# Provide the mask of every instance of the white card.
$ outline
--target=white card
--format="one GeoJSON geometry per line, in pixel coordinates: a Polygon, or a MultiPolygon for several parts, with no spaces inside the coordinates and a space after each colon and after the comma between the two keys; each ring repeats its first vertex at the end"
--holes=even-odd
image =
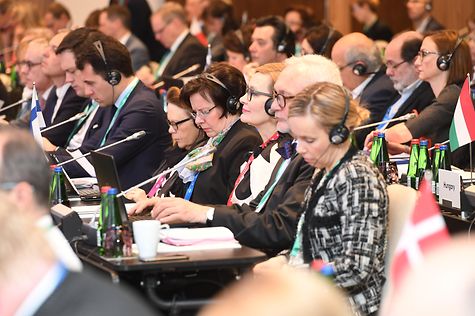
{"type": "Polygon", "coordinates": [[[451,202],[453,208],[460,209],[461,205],[460,199],[461,185],[461,181],[460,176],[457,172],[439,169],[439,202],[443,205],[442,201],[445,200],[451,202]]]}

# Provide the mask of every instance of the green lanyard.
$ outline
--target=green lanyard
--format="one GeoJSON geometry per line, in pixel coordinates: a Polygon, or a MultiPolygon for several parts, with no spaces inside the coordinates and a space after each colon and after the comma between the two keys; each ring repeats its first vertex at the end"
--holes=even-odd
{"type": "Polygon", "coordinates": [[[269,198],[282,175],[290,163],[291,159],[291,158],[284,160],[282,164],[280,166],[278,171],[277,172],[276,177],[273,183],[266,192],[260,201],[257,207],[256,208],[255,212],[258,213],[262,210],[269,198]]]}
{"type": "Polygon", "coordinates": [[[92,100],[90,104],[89,103],[84,112],[85,114],[75,125],[72,131],[69,136],[66,144],[70,144],[69,143],[74,136],[82,126],[84,122],[88,119],[90,115],[99,105],[98,103],[93,100],[92,100]]]}
{"type": "Polygon", "coordinates": [[[121,110],[127,101],[130,95],[137,85],[139,81],[136,77],[127,87],[126,89],[121,96],[123,95],[123,98],[121,99],[116,111],[104,135],[100,144],[101,148],[105,143],[108,135],[118,116],[121,110]]]}

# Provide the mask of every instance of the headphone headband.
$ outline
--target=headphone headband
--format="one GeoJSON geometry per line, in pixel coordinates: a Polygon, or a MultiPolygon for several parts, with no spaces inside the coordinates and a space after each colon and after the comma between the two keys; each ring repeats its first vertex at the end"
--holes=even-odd
{"type": "Polygon", "coordinates": [[[201,73],[200,77],[213,82],[220,86],[221,87],[227,92],[229,96],[227,99],[226,103],[226,107],[227,111],[231,114],[237,114],[241,104],[240,105],[239,98],[235,96],[234,96],[224,83],[215,76],[209,73],[201,73]]]}
{"type": "Polygon", "coordinates": [[[438,68],[442,71],[447,71],[450,67],[451,62],[454,54],[463,41],[463,38],[459,37],[458,37],[457,41],[454,47],[450,52],[450,53],[442,55],[438,57],[436,63],[438,68]]]}
{"type": "Polygon", "coordinates": [[[332,144],[337,145],[341,144],[348,139],[350,133],[349,129],[345,126],[346,121],[349,114],[350,108],[350,97],[349,93],[344,87],[340,87],[344,94],[345,98],[345,108],[344,113],[340,122],[330,130],[329,137],[331,145],[332,144]]]}
{"type": "Polygon", "coordinates": [[[106,70],[105,74],[106,76],[106,80],[110,85],[115,86],[119,84],[121,80],[121,75],[119,71],[114,69],[110,69],[109,65],[108,65],[102,43],[100,40],[96,40],[98,41],[93,42],[93,44],[96,49],[101,57],[101,58],[104,63],[106,70]]]}

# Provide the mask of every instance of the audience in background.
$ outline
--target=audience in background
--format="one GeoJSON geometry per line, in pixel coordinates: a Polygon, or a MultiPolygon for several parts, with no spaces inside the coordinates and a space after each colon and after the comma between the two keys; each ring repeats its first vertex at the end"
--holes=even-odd
{"type": "Polygon", "coordinates": [[[308,6],[304,5],[294,5],[287,8],[284,13],[284,19],[286,24],[290,31],[294,33],[295,39],[295,55],[298,56],[302,55],[301,49],[301,45],[305,35],[309,29],[317,24],[312,8],[308,6]]]}
{"type": "Polygon", "coordinates": [[[223,39],[223,44],[225,49],[227,62],[238,69],[242,72],[244,72],[244,68],[251,60],[250,56],[249,47],[251,40],[252,29],[248,26],[244,26],[239,29],[233,32],[229,32],[223,39]]]}
{"type": "Polygon", "coordinates": [[[46,12],[43,17],[43,22],[44,26],[50,29],[55,34],[62,30],[70,28],[72,23],[71,20],[71,16],[67,8],[60,3],[56,2],[53,2],[48,5],[46,12]]]}
{"type": "Polygon", "coordinates": [[[206,31],[204,26],[204,22],[202,18],[203,12],[207,5],[209,4],[209,0],[186,0],[184,8],[186,12],[187,20],[190,26],[190,33],[198,39],[203,46],[205,46],[208,44],[206,36],[206,31]]]}
{"type": "Polygon", "coordinates": [[[380,4],[380,0],[352,0],[351,7],[353,16],[359,23],[363,24],[363,29],[362,33],[374,41],[381,40],[388,42],[392,39],[393,34],[390,28],[384,23],[380,19],[378,15],[378,9],[380,4]]]}
{"type": "Polygon", "coordinates": [[[438,22],[431,14],[432,8],[432,0],[407,0],[406,5],[408,16],[412,23],[412,29],[424,35],[431,32],[441,30],[446,28],[438,22]]]}

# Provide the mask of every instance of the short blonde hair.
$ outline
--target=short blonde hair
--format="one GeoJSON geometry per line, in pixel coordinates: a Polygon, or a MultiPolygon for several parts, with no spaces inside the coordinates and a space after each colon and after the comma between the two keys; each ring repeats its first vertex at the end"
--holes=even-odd
{"type": "Polygon", "coordinates": [[[329,132],[330,130],[341,122],[344,116],[346,103],[349,102],[349,110],[344,125],[351,131],[369,118],[369,111],[361,106],[357,101],[353,100],[349,92],[344,88],[335,84],[326,82],[320,82],[307,87],[297,95],[290,104],[289,111],[289,117],[295,117],[299,116],[312,115],[319,124],[329,132]]]}
{"type": "Polygon", "coordinates": [[[255,73],[259,73],[264,74],[270,76],[270,77],[272,81],[271,85],[269,88],[271,92],[273,89],[273,85],[276,81],[281,72],[285,67],[285,63],[268,63],[263,65],[256,68],[255,73]]]}

